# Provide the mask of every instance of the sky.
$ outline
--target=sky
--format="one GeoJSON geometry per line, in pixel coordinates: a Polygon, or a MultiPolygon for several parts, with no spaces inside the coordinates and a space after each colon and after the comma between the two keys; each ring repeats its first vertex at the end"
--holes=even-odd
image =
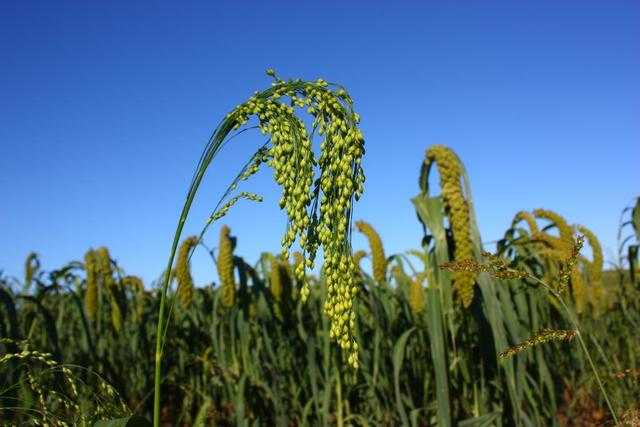
{"type": "MultiPolygon", "coordinates": [[[[620,213],[640,191],[640,1],[473,1],[422,2],[341,1],[77,2],[24,1],[0,2],[0,268],[5,275],[23,277],[24,260],[32,250],[38,253],[46,271],[80,259],[90,247],[107,246],[122,268],[151,282],[164,270],[178,217],[199,156],[216,124],[235,106],[272,83],[265,70],[273,67],[282,78],[323,79],[344,85],[354,99],[367,147],[363,165],[367,177],[363,198],[355,205],[354,218],[370,222],[382,237],[387,255],[421,247],[422,230],[409,199],[418,194],[418,175],[427,147],[440,143],[453,149],[467,166],[481,236],[486,243],[501,238],[518,210],[553,209],[572,223],[585,224],[601,238],[606,260],[613,260],[620,213]]],[[[264,203],[241,202],[204,237],[206,245],[216,247],[221,224],[228,224],[239,241],[236,252],[253,264],[264,250],[277,253],[287,220],[278,208],[279,190],[269,170],[264,170],[239,189],[263,194],[264,203]]],[[[185,228],[185,236],[198,233],[231,178],[264,139],[257,133],[247,133],[226,146],[208,171],[185,228]]],[[[192,259],[195,282],[202,285],[218,279],[211,258],[203,248],[192,259]]],[[[366,248],[364,237],[354,234],[354,249],[366,248]]]]}

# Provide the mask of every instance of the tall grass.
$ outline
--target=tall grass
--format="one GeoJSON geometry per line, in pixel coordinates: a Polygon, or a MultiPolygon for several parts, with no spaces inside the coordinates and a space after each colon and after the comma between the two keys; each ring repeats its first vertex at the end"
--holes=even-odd
{"type": "Polygon", "coordinates": [[[138,277],[127,275],[105,248],[88,251],[82,260],[48,273],[41,271],[36,254],[27,257],[24,280],[0,278],[0,385],[1,417],[8,422],[85,423],[134,413],[153,417],[155,425],[304,425],[519,426],[556,425],[582,409],[570,397],[585,392],[596,409],[608,403],[612,419],[636,405],[638,358],[632,331],[640,325],[638,289],[638,207],[623,212],[632,219],[621,223],[622,235],[632,226],[636,236],[622,241],[617,272],[603,271],[597,237],[548,210],[518,213],[497,247],[502,271],[523,272],[498,278],[461,269],[453,272],[439,266],[483,260],[484,250],[475,214],[469,177],[460,158],[447,147],[435,146],[428,149],[420,168],[419,193],[411,200],[425,232],[414,240],[423,247],[388,256],[374,227],[360,220],[356,225],[371,241],[368,250],[353,253],[350,245],[352,204],[361,195],[364,178],[359,165],[364,146],[350,98],[343,88],[323,82],[284,81],[276,77],[273,87],[254,96],[230,113],[215,130],[197,167],[177,227],[166,268],[159,282],[145,288],[138,277]],[[265,252],[253,265],[234,252],[234,239],[226,226],[221,227],[216,262],[220,283],[194,287],[188,260],[205,235],[180,239],[200,182],[219,151],[235,134],[251,128],[251,116],[267,137],[225,192],[206,226],[224,217],[238,200],[261,200],[258,196],[235,188],[265,163],[274,167],[274,178],[284,188],[281,204],[290,222],[277,255],[265,252]],[[575,227],[587,235],[592,251],[590,258],[575,253],[575,268],[568,274],[563,261],[575,227]],[[559,275],[568,295],[549,298],[547,282],[559,275]],[[306,107],[314,120],[309,131],[294,113],[294,107],[306,107]],[[316,277],[310,273],[318,249],[324,249],[325,264],[316,277]],[[568,338],[577,329],[581,348],[553,338],[568,338]],[[359,260],[366,255],[372,259],[372,273],[360,269],[359,260]],[[500,359],[500,353],[527,348],[515,358],[500,359]],[[321,138],[319,158],[313,152],[313,138],[321,138]],[[430,182],[431,169],[438,168],[441,182],[430,182]],[[116,406],[106,403],[116,395],[122,402],[116,406]],[[296,241],[302,251],[290,255],[296,241]]]}
{"type": "MultiPolygon", "coordinates": [[[[288,298],[290,307],[277,315],[278,300],[271,287],[271,257],[287,270],[295,265],[266,254],[253,266],[236,254],[233,259],[234,275],[238,278],[236,303],[226,308],[219,285],[195,287],[190,307],[180,303],[178,285],[168,293],[168,302],[174,306],[172,327],[167,330],[167,351],[163,360],[163,423],[193,425],[198,421],[209,425],[260,424],[343,425],[522,425],[559,424],[559,416],[586,416],[570,396],[583,394],[598,409],[601,396],[587,362],[576,345],[562,342],[532,348],[502,363],[497,356],[543,328],[564,329],[567,319],[549,302],[545,288],[516,279],[492,282],[500,308],[512,307],[503,314],[504,345],[497,345],[480,289],[469,309],[457,303],[445,278],[450,272],[438,268],[431,242],[427,251],[391,255],[388,268],[397,271],[381,284],[367,272],[361,272],[362,287],[357,308],[357,338],[361,345],[361,367],[356,372],[348,367],[343,354],[329,339],[330,320],[321,313],[326,295],[322,277],[308,277],[311,291],[306,305],[300,300],[298,280],[278,291],[281,303],[288,298]],[[421,289],[424,300],[423,311],[413,310],[412,285],[421,276],[426,277],[421,289]],[[511,401],[508,375],[512,375],[517,401],[511,401]]],[[[56,395],[43,393],[48,420],[79,420],[97,412],[89,402],[92,391],[100,391],[99,377],[77,366],[87,366],[115,389],[126,403],[126,410],[106,407],[99,418],[136,413],[149,416],[154,412],[151,396],[154,355],[151,347],[159,300],[157,290],[143,293],[112,259],[109,279],[96,277],[98,284],[112,281],[123,288],[126,296],[119,333],[112,323],[109,295],[100,291],[99,310],[94,318],[88,317],[83,302],[88,283],[82,264],[76,263],[48,274],[36,271],[30,295],[22,294],[22,284],[3,281],[2,332],[17,339],[29,337],[28,349],[51,354],[52,360],[69,368],[80,386],[79,411],[54,406],[56,395]]],[[[637,310],[627,307],[633,294],[618,297],[612,310],[604,310],[597,321],[589,314],[579,315],[583,336],[613,403],[621,409],[634,408],[638,377],[633,374],[638,365],[632,329],[640,320],[637,310]],[[591,337],[604,349],[598,350],[591,337]]],[[[40,369],[8,360],[1,371],[3,419],[12,421],[37,419],[35,412],[8,410],[16,405],[37,410],[44,405],[28,397],[29,383],[23,369],[40,369]]],[[[535,270],[524,258],[507,258],[510,268],[519,265],[535,270]]],[[[23,350],[4,341],[1,345],[6,354],[19,353],[23,350]]],[[[44,383],[44,392],[58,390],[59,385],[44,383]]],[[[105,406],[104,396],[93,401],[105,406]]]]}

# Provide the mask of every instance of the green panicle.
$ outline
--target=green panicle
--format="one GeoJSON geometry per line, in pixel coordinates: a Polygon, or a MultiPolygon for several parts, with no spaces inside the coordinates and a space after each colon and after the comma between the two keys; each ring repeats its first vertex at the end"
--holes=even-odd
{"type": "Polygon", "coordinates": [[[222,226],[220,234],[219,247],[219,251],[217,259],[217,265],[220,282],[222,304],[226,307],[230,307],[234,305],[236,298],[236,287],[233,269],[233,245],[230,236],[230,230],[228,226],[222,226]]]}
{"type": "Polygon", "coordinates": [[[187,308],[191,306],[193,297],[194,285],[189,265],[189,256],[193,249],[198,244],[198,240],[196,236],[191,236],[184,240],[179,250],[175,272],[178,282],[177,295],[182,305],[187,308]]]}
{"type": "Polygon", "coordinates": [[[535,335],[499,354],[499,358],[503,359],[511,357],[529,348],[554,340],[571,340],[579,333],[575,330],[563,330],[543,329],[535,335]]]}

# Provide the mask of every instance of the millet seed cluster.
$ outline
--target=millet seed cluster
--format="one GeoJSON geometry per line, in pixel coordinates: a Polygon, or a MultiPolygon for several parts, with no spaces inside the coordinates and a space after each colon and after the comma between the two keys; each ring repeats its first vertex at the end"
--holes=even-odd
{"type": "MultiPolygon", "coordinates": [[[[425,162],[428,168],[431,164],[436,163],[439,172],[442,201],[445,212],[449,219],[455,247],[454,256],[454,261],[461,261],[473,258],[473,250],[469,227],[470,222],[469,209],[463,193],[461,181],[462,171],[462,165],[455,153],[445,146],[439,145],[434,145],[427,150],[425,162]]],[[[465,271],[454,271],[452,277],[452,286],[454,291],[464,307],[468,307],[473,300],[475,279],[473,274],[465,271]]]]}
{"type": "Polygon", "coordinates": [[[325,260],[322,269],[328,289],[324,310],[331,320],[330,336],[348,355],[349,365],[358,368],[358,345],[354,339],[355,319],[353,300],[358,290],[354,278],[355,266],[351,254],[350,237],[351,205],[354,199],[358,200],[363,190],[364,175],[361,166],[361,159],[364,153],[364,139],[358,127],[359,117],[353,110],[351,99],[345,90],[320,79],[314,82],[284,81],[269,69],[268,74],[275,78],[272,89],[256,94],[226,117],[235,121],[234,129],[247,124],[250,117],[257,117],[262,134],[270,136],[271,145],[261,158],[248,169],[245,178],[257,171],[260,163],[265,162],[274,168],[274,178],[282,188],[282,197],[279,204],[287,213],[288,225],[282,241],[282,258],[288,258],[291,247],[297,239],[303,251],[303,262],[298,264],[295,270],[296,279],[303,284],[300,292],[302,301],[307,300],[310,290],[305,280],[307,268],[313,268],[317,250],[322,245],[325,260]],[[296,108],[306,108],[313,119],[309,133],[303,121],[295,115],[296,108]],[[321,137],[319,158],[315,157],[311,141],[315,134],[321,137]],[[316,167],[321,173],[316,179],[316,167]]]}

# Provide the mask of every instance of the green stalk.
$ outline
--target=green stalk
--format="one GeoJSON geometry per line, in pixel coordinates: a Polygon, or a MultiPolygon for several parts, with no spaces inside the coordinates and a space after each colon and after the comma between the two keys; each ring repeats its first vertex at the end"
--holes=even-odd
{"type": "Polygon", "coordinates": [[[170,280],[170,273],[183,228],[195,195],[207,168],[219,150],[224,140],[235,124],[234,120],[225,120],[218,127],[210,138],[197,167],[196,173],[193,179],[177,226],[166,271],[162,284],[160,305],[158,313],[158,323],[156,331],[156,344],[155,361],[154,384],[154,410],[153,423],[154,427],[159,427],[160,423],[161,373],[161,363],[163,348],[163,336],[165,320],[165,315],[166,297],[170,280]]]}
{"type": "Polygon", "coordinates": [[[160,419],[160,396],[161,374],[161,366],[163,339],[163,334],[164,316],[166,301],[166,296],[170,279],[170,273],[173,263],[175,254],[186,218],[188,213],[193,197],[187,199],[180,218],[177,229],[175,233],[170,256],[163,282],[156,335],[155,369],[154,376],[154,427],[159,427],[160,419]]]}
{"type": "MultiPolygon", "coordinates": [[[[248,109],[246,113],[238,115],[233,112],[226,116],[218,126],[210,138],[197,166],[176,230],[166,271],[161,289],[161,294],[156,335],[154,396],[154,427],[160,427],[160,408],[161,364],[164,341],[169,326],[170,310],[165,321],[166,297],[170,280],[170,273],[184,225],[194,198],[206,170],[222,146],[232,138],[226,139],[230,132],[245,124],[248,116],[257,113],[248,109]]],[[[278,88],[287,88],[286,96],[294,97],[301,94],[307,97],[308,87],[314,83],[290,80],[286,83],[277,77],[273,87],[260,93],[256,92],[255,97],[250,98],[253,102],[258,99],[265,100],[276,93],[279,97],[278,88]]],[[[359,120],[357,115],[352,110],[350,98],[340,85],[328,83],[319,80],[315,87],[323,87],[330,84],[335,87],[340,88],[336,95],[344,101],[334,100],[334,105],[340,105],[342,110],[342,128],[348,121],[349,126],[355,126],[359,120]]],[[[217,219],[215,215],[219,203],[200,235],[199,242],[210,224],[217,219]]],[[[221,200],[228,196],[239,180],[240,175],[229,188],[221,200]]],[[[354,179],[361,169],[356,168],[356,162],[351,165],[353,169],[354,179]]],[[[223,213],[239,199],[228,202],[223,213]]],[[[319,187],[317,183],[315,192],[313,197],[318,197],[319,187]]],[[[251,128],[246,128],[237,132],[235,136],[251,128]]],[[[275,77],[274,71],[269,70],[267,74],[275,77]]],[[[355,154],[362,155],[364,150],[358,150],[355,154]]],[[[281,112],[277,114],[289,115],[289,112],[281,112]]],[[[346,212],[350,215],[351,211],[348,207],[346,212]]],[[[299,134],[295,143],[300,142],[299,134]]],[[[350,248],[349,241],[346,246],[350,248]]],[[[291,218],[291,212],[287,212],[291,218]]],[[[314,204],[314,211],[317,204],[314,204]]]]}
{"type": "Polygon", "coordinates": [[[610,411],[616,426],[620,426],[617,416],[609,397],[605,389],[601,379],[597,371],[594,363],[586,346],[580,330],[578,322],[570,312],[564,301],[557,296],[556,297],[561,303],[563,307],[569,314],[569,319],[577,332],[577,337],[583,351],[586,357],[595,376],[596,380],[605,400],[610,411]]]}
{"type": "Polygon", "coordinates": [[[343,406],[342,398],[342,394],[341,375],[340,370],[338,370],[337,375],[336,391],[337,409],[337,427],[343,427],[344,423],[343,416],[343,411],[342,404],[343,406]]]}
{"type": "Polygon", "coordinates": [[[559,294],[547,284],[543,281],[534,276],[528,276],[533,279],[545,287],[560,303],[567,314],[567,316],[573,327],[576,331],[578,340],[580,344],[581,348],[587,359],[598,384],[600,390],[604,398],[616,426],[621,426],[608,394],[605,389],[601,379],[584,341],[582,337],[582,333],[577,319],[559,294]]]}

